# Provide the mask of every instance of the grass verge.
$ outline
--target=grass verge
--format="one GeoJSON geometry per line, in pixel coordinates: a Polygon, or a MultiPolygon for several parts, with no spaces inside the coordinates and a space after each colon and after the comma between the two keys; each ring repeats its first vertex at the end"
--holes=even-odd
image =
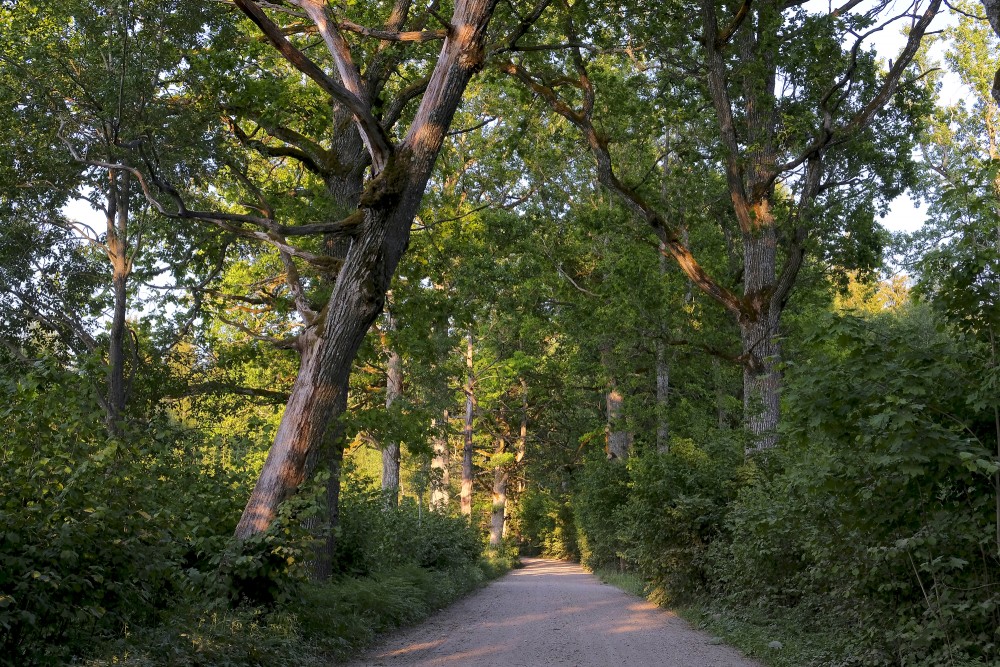
{"type": "Polygon", "coordinates": [[[847,647],[842,634],[827,628],[818,628],[812,623],[806,622],[793,609],[748,609],[734,610],[712,600],[704,600],[675,608],[678,614],[693,625],[737,648],[749,657],[756,659],[769,667],[827,667],[844,664],[847,647]]]}
{"type": "Polygon", "coordinates": [[[509,558],[488,556],[477,563],[444,570],[432,570],[409,564],[365,578],[341,578],[326,584],[304,586],[300,599],[273,611],[256,608],[231,609],[192,602],[177,605],[156,627],[135,629],[103,650],[100,658],[84,661],[91,667],[122,665],[128,667],[233,667],[295,665],[302,667],[316,667],[350,659],[372,643],[380,634],[416,623],[509,570],[515,564],[509,558]]]}
{"type": "MultiPolygon", "coordinates": [[[[837,634],[815,628],[789,610],[734,610],[712,600],[704,600],[681,606],[672,606],[671,610],[699,629],[738,649],[745,655],[771,667],[826,667],[843,664],[847,644],[837,641],[837,634]]],[[[608,569],[597,569],[592,572],[603,582],[642,598],[657,602],[648,583],[634,573],[608,569]]]]}
{"type": "Polygon", "coordinates": [[[630,572],[626,572],[610,569],[596,569],[591,572],[605,583],[613,586],[639,597],[648,598],[649,590],[646,582],[641,579],[638,575],[630,572]]]}

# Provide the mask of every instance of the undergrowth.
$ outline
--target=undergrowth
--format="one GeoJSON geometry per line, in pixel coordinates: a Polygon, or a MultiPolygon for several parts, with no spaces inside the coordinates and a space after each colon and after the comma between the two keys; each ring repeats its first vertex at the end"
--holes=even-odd
{"type": "Polygon", "coordinates": [[[508,560],[485,557],[479,561],[439,571],[408,564],[361,578],[344,576],[324,585],[309,584],[302,587],[297,599],[274,610],[257,607],[232,608],[191,602],[177,606],[160,625],[130,632],[110,646],[101,657],[85,662],[91,667],[122,665],[134,667],[237,667],[293,664],[300,667],[311,667],[347,660],[372,643],[380,634],[415,623],[507,571],[511,564],[508,560]]]}

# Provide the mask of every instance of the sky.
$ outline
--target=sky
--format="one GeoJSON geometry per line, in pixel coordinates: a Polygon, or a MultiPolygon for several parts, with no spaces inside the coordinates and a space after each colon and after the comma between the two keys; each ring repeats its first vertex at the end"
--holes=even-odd
{"type": "MultiPolygon", "coordinates": [[[[905,193],[892,202],[888,214],[881,219],[882,224],[891,231],[913,232],[920,228],[926,217],[924,206],[919,206],[909,195],[905,193]]],[[[905,41],[900,30],[880,33],[873,38],[871,43],[882,58],[886,59],[895,58],[905,41]]],[[[947,105],[967,99],[971,91],[961,84],[957,76],[947,71],[942,78],[942,86],[939,97],[941,103],[947,105]]],[[[946,12],[937,17],[929,28],[928,32],[940,30],[953,24],[954,20],[950,13],[946,12]]],[[[944,66],[944,46],[940,41],[931,48],[930,56],[944,66]]],[[[897,13],[910,4],[907,0],[894,3],[897,13]]],[[[812,4],[816,5],[817,9],[828,6],[826,0],[813,0],[812,4]]]]}

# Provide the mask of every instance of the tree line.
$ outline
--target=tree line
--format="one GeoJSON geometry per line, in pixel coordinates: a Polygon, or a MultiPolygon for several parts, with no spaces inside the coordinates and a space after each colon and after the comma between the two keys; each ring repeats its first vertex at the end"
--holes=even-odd
{"type": "Polygon", "coordinates": [[[464,568],[484,547],[570,557],[638,573],[666,601],[701,600],[753,624],[752,610],[842,632],[819,649],[865,664],[970,664],[996,656],[1000,623],[1000,426],[994,380],[997,207],[996,5],[935,1],[813,7],[800,2],[587,2],[460,0],[453,3],[201,2],[14,2],[0,3],[0,75],[5,153],[0,160],[0,335],[7,395],[3,567],[0,613],[7,648],[22,660],[55,660],[41,644],[86,645],[72,628],[93,626],[114,638],[116,621],[155,624],[174,599],[209,587],[229,604],[285,605],[300,580],[372,575],[404,548],[420,567],[464,568]],[[889,234],[878,220],[905,190],[926,201],[928,222],[914,235],[889,234]],[[937,100],[945,69],[972,93],[967,104],[937,100]],[[897,52],[874,49],[888,33],[902,33],[897,52]],[[879,282],[894,267],[909,279],[879,282]]]}

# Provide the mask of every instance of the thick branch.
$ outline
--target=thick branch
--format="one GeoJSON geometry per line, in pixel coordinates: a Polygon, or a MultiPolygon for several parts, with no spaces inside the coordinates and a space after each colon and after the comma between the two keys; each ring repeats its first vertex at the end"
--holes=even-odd
{"type": "Polygon", "coordinates": [[[267,399],[267,403],[280,404],[286,403],[289,397],[289,393],[277,391],[232,385],[216,381],[211,381],[189,386],[184,390],[167,396],[173,398],[178,398],[195,395],[206,394],[228,394],[267,399]]]}
{"type": "Polygon", "coordinates": [[[346,20],[342,20],[335,23],[339,29],[386,41],[401,42],[424,42],[445,39],[448,35],[448,31],[444,29],[433,30],[411,31],[394,32],[369,28],[346,20]]]}
{"type": "MultiPolygon", "coordinates": [[[[575,111],[555,94],[551,88],[538,82],[522,67],[506,61],[500,68],[526,85],[547,102],[552,109],[575,125],[584,135],[597,162],[598,181],[619,198],[625,205],[653,228],[664,245],[666,250],[686,275],[703,291],[736,316],[743,315],[743,300],[709,276],[684,243],[674,228],[640,195],[620,181],[614,172],[612,160],[605,140],[597,132],[588,116],[575,111]]],[[[581,87],[589,88],[589,82],[584,82],[581,87]]],[[[578,62],[576,67],[581,67],[583,62],[578,62]]],[[[589,95],[585,93],[585,101],[589,95]]]]}
{"type": "MultiPolygon", "coordinates": [[[[333,98],[349,109],[355,119],[356,124],[372,158],[374,168],[379,172],[384,167],[393,150],[391,142],[381,126],[372,114],[369,105],[359,96],[360,88],[356,91],[349,88],[359,83],[350,77],[345,82],[346,88],[328,76],[311,60],[304,54],[293,46],[283,34],[279,26],[272,22],[258,5],[250,0],[234,0],[235,4],[254,22],[272,44],[290,64],[314,81],[333,98]]],[[[354,78],[358,77],[355,70],[354,78]]]]}
{"type": "MultiPolygon", "coordinates": [[[[745,20],[749,13],[752,4],[752,0],[744,0],[729,26],[718,35],[715,40],[716,49],[724,46],[728,43],[745,20]]],[[[854,0],[859,2],[862,0],[854,0]]]]}
{"type": "Polygon", "coordinates": [[[715,9],[715,0],[702,0],[703,41],[706,54],[707,80],[709,93],[716,111],[723,148],[727,183],[736,216],[741,229],[745,233],[752,232],[754,225],[747,201],[742,169],[739,162],[740,149],[735,127],[731,100],[726,86],[725,63],[717,45],[718,25],[715,9]]]}

